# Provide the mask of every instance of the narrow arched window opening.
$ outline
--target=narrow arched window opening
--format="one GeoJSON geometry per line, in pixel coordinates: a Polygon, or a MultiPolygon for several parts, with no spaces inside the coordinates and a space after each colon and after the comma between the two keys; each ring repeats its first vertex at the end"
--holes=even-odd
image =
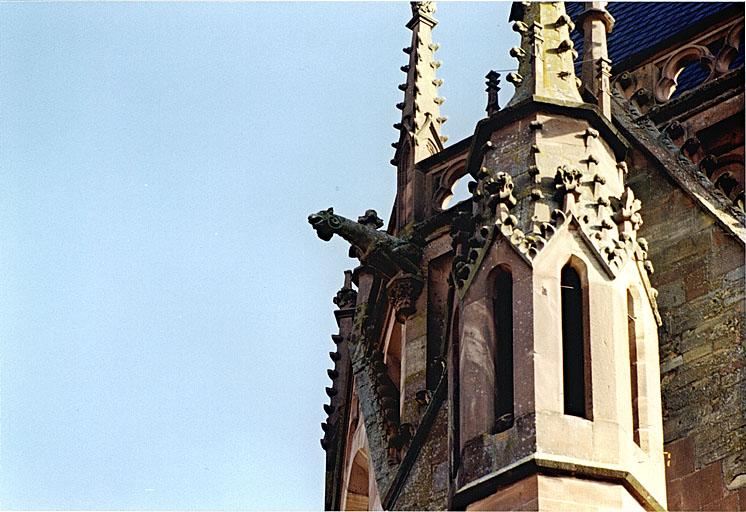
{"type": "Polygon", "coordinates": [[[499,268],[494,277],[493,316],[496,340],[494,356],[495,384],[494,411],[496,433],[512,427],[514,420],[513,354],[513,285],[511,272],[504,268],[499,268]]]}
{"type": "Polygon", "coordinates": [[[635,443],[641,447],[640,432],[639,392],[638,371],[638,359],[635,310],[633,297],[629,290],[627,290],[627,307],[628,329],[628,336],[630,363],[631,393],[632,420],[633,438],[635,443]]]}
{"type": "Polygon", "coordinates": [[[453,407],[449,408],[451,413],[453,428],[451,440],[451,478],[455,478],[460,464],[461,449],[460,434],[461,425],[460,398],[460,314],[457,306],[453,312],[450,328],[451,336],[450,342],[451,360],[451,369],[448,374],[451,380],[452,398],[453,407]]]}
{"type": "Polygon", "coordinates": [[[587,386],[590,380],[588,373],[588,355],[586,350],[585,331],[585,308],[582,282],[578,273],[569,263],[562,268],[561,277],[562,340],[563,370],[564,413],[590,419],[590,395],[587,386]]]}
{"type": "Polygon", "coordinates": [[[364,451],[360,449],[355,456],[351,465],[344,507],[345,510],[354,511],[361,511],[370,510],[369,495],[369,479],[368,454],[364,451]]]}
{"type": "Polygon", "coordinates": [[[446,356],[446,344],[448,324],[448,312],[452,302],[453,289],[450,283],[449,276],[452,265],[452,257],[449,253],[430,261],[428,268],[428,278],[427,291],[428,297],[427,320],[427,348],[426,385],[428,390],[434,391],[444,373],[444,360],[446,356]]]}
{"type": "Polygon", "coordinates": [[[386,365],[388,376],[399,393],[401,392],[402,355],[402,324],[395,321],[392,316],[390,320],[390,331],[384,351],[384,362],[386,365]]]}

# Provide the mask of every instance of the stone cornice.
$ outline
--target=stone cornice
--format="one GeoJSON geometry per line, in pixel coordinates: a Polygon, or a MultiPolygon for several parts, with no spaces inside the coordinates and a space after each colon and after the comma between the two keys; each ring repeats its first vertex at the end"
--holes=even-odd
{"type": "Polygon", "coordinates": [[[646,510],[653,511],[662,511],[666,510],[642,485],[633,474],[627,470],[615,465],[609,465],[539,453],[524,458],[511,465],[489,474],[461,488],[454,494],[450,508],[454,510],[465,510],[468,505],[493,494],[497,488],[509,485],[534,474],[553,476],[566,476],[579,477],[591,480],[620,484],[637,499],[646,510]]]}

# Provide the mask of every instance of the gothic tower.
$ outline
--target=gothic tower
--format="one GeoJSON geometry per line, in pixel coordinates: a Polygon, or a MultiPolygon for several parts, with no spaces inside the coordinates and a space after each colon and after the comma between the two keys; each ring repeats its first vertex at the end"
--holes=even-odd
{"type": "MultiPolygon", "coordinates": [[[[714,195],[680,177],[689,160],[661,157],[669,142],[640,131],[647,119],[633,118],[619,81],[614,78],[607,37],[618,23],[603,2],[586,2],[573,22],[562,2],[515,2],[509,18],[522,43],[509,51],[519,64],[506,78],[516,90],[503,109],[498,105],[499,74],[487,74],[488,116],[477,123],[473,136],[445,148],[436,73],[434,2],[413,2],[405,84],[393,164],[397,170],[397,193],[388,230],[373,209],[352,221],[327,208],[307,218],[323,241],[338,235],[350,243],[350,255],[361,264],[345,274],[344,286],[334,299],[339,332],[332,336],[335,347],[322,445],[327,454],[325,509],[610,510],[666,510],[672,475],[664,455],[664,421],[658,336],[668,336],[672,296],[665,296],[660,310],[650,256],[657,241],[667,245],[666,220],[657,220],[643,238],[645,206],[636,196],[651,193],[641,177],[655,175],[677,183],[675,192],[699,200],[709,224],[723,230],[719,244],[743,259],[744,217],[714,195]],[[446,207],[456,181],[469,178],[470,199],[446,207]],[[580,59],[572,39],[580,32],[585,53],[580,59]],[[723,204],[715,214],[705,208],[718,200],[723,204]]],[[[746,304],[743,292],[728,299],[735,309],[746,304]]],[[[742,331],[724,337],[743,343],[742,331]]],[[[693,481],[692,488],[704,493],[705,485],[693,481]]],[[[736,476],[729,485],[746,487],[736,476]]]]}
{"type": "MultiPolygon", "coordinates": [[[[456,506],[496,510],[608,507],[628,510],[666,507],[655,294],[644,271],[646,241],[638,238],[641,204],[626,185],[626,143],[611,123],[607,57],[594,56],[584,84],[574,74],[575,49],[569,35],[574,26],[561,3],[528,3],[515,6],[513,28],[521,34],[521,46],[510,51],[519,61],[518,71],[506,77],[517,88],[506,108],[478,125],[466,170],[474,177],[472,208],[460,214],[454,236],[455,323],[450,362],[454,371],[453,414],[459,425],[455,447],[456,506]],[[579,85],[601,97],[593,106],[582,101],[579,85]]],[[[584,16],[589,26],[600,21],[601,31],[590,30],[590,47],[605,47],[605,24],[611,18],[597,2],[584,16]]]]}

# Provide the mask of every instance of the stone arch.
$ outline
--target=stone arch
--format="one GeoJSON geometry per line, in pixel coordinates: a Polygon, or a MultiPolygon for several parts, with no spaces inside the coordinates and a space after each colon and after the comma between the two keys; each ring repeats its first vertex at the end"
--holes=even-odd
{"type": "Polygon", "coordinates": [[[715,74],[715,58],[707,47],[699,45],[688,45],[676,52],[668,58],[661,68],[660,73],[660,78],[655,87],[655,97],[657,101],[662,102],[668,101],[674,93],[678,84],[678,78],[684,69],[692,64],[697,65],[702,65],[709,70],[709,74],[706,80],[709,80],[715,74]]]}
{"type": "Polygon", "coordinates": [[[359,511],[370,510],[369,485],[370,487],[369,460],[368,451],[364,448],[360,448],[355,454],[349,469],[346,492],[343,506],[344,510],[359,511]]]}
{"type": "Polygon", "coordinates": [[[731,65],[738,55],[739,50],[742,46],[744,37],[744,25],[740,22],[736,22],[729,30],[725,38],[723,46],[717,56],[715,64],[715,69],[718,74],[724,74],[730,71],[731,65]]]}
{"type": "Polygon", "coordinates": [[[715,185],[727,195],[730,199],[735,201],[744,191],[744,163],[742,155],[727,155],[717,159],[717,165],[710,178],[715,185]]]}
{"type": "Polygon", "coordinates": [[[434,193],[433,194],[433,202],[436,211],[441,211],[447,209],[451,200],[454,196],[455,190],[461,180],[467,180],[470,178],[466,175],[465,160],[460,160],[449,166],[441,175],[434,193]]]}

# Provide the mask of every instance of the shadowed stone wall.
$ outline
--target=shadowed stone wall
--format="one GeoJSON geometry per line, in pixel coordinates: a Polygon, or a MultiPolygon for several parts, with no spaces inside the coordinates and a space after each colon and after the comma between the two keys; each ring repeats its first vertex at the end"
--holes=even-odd
{"type": "Polygon", "coordinates": [[[639,233],[650,242],[650,259],[656,267],[650,281],[659,290],[658,304],[663,323],[659,331],[665,443],[667,454],[668,501],[670,510],[746,510],[746,374],[744,264],[743,244],[716,223],[716,219],[699,208],[687,194],[664,178],[664,173],[656,169],[638,153],[632,155],[634,161],[628,183],[642,202],[644,223],[639,233]]]}

